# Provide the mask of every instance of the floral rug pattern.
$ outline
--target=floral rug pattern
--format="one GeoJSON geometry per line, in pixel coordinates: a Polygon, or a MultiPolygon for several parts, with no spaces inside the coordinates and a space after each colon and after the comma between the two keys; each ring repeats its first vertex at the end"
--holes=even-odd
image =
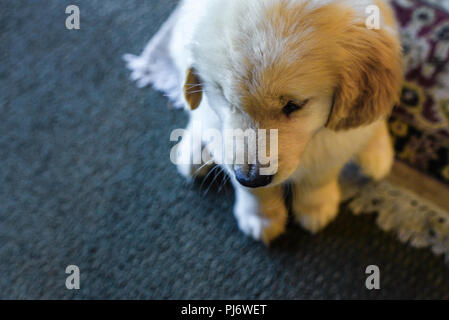
{"type": "Polygon", "coordinates": [[[418,0],[391,0],[401,27],[404,52],[405,79],[400,105],[396,107],[390,120],[390,127],[395,144],[398,159],[419,170],[426,173],[443,182],[449,184],[449,36],[449,1],[431,0],[424,1],[418,0]]]}

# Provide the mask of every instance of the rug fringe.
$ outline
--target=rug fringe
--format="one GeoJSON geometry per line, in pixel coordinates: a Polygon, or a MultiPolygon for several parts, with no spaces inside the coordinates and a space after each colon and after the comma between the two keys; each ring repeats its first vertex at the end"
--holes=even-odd
{"type": "Polygon", "coordinates": [[[449,263],[449,212],[401,186],[395,185],[388,181],[373,182],[363,177],[358,170],[353,167],[344,170],[341,180],[344,197],[348,203],[350,210],[356,215],[377,213],[377,225],[383,230],[389,232],[395,232],[401,242],[408,243],[417,248],[422,248],[429,247],[437,255],[444,254],[446,263],[449,263]]]}

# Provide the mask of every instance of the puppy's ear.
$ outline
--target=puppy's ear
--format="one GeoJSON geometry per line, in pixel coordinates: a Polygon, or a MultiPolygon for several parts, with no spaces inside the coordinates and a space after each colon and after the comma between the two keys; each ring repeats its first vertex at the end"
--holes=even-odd
{"type": "Polygon", "coordinates": [[[370,30],[364,25],[355,26],[343,36],[341,45],[342,49],[340,58],[340,62],[339,83],[335,92],[333,105],[327,127],[334,130],[344,130],[369,124],[389,114],[399,99],[403,79],[401,47],[396,39],[383,30],[370,30]]]}
{"type": "Polygon", "coordinates": [[[186,78],[184,86],[184,95],[185,99],[190,106],[191,110],[195,110],[200,105],[202,98],[202,93],[203,89],[201,81],[195,72],[197,72],[192,68],[188,68],[186,78]]]}

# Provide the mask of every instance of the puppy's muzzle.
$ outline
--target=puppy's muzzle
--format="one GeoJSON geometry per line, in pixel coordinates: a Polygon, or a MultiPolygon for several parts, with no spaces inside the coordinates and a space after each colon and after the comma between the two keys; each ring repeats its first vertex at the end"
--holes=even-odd
{"type": "Polygon", "coordinates": [[[264,187],[270,184],[273,179],[273,175],[260,175],[260,166],[251,164],[249,165],[234,167],[234,171],[236,179],[239,183],[245,187],[251,188],[255,188],[264,187]]]}

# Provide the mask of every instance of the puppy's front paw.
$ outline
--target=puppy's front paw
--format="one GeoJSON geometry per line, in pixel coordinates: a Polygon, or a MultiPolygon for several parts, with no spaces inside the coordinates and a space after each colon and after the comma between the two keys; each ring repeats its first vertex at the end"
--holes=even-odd
{"type": "Polygon", "coordinates": [[[310,232],[315,234],[322,230],[333,220],[334,220],[338,213],[338,204],[332,203],[328,201],[324,201],[321,205],[319,205],[302,209],[301,212],[295,212],[295,217],[297,222],[305,229],[310,232]]]}
{"type": "Polygon", "coordinates": [[[386,125],[384,123],[367,146],[357,157],[357,161],[365,174],[377,181],[386,177],[390,172],[394,163],[394,149],[386,125]]]}
{"type": "Polygon", "coordinates": [[[315,234],[325,228],[329,223],[335,219],[339,211],[340,195],[340,191],[337,183],[335,182],[319,190],[315,190],[307,194],[300,195],[296,195],[293,201],[293,207],[292,209],[295,216],[295,220],[305,229],[310,232],[315,234]]]}
{"type": "Polygon", "coordinates": [[[384,148],[382,152],[376,152],[364,153],[359,156],[358,162],[363,171],[364,174],[373,179],[377,181],[381,180],[388,176],[392,168],[394,161],[394,153],[392,148],[384,148]]]}
{"type": "Polygon", "coordinates": [[[152,82],[152,78],[151,71],[149,67],[149,61],[144,57],[131,54],[124,54],[123,59],[126,63],[127,67],[131,72],[130,79],[136,82],[139,88],[143,88],[147,86],[152,82]]]}
{"type": "Polygon", "coordinates": [[[245,234],[258,241],[262,241],[268,245],[273,240],[285,232],[287,213],[285,206],[279,206],[276,208],[269,208],[269,210],[276,213],[269,216],[257,209],[251,208],[245,204],[239,204],[237,203],[234,209],[234,213],[238,223],[239,229],[245,234]]]}

